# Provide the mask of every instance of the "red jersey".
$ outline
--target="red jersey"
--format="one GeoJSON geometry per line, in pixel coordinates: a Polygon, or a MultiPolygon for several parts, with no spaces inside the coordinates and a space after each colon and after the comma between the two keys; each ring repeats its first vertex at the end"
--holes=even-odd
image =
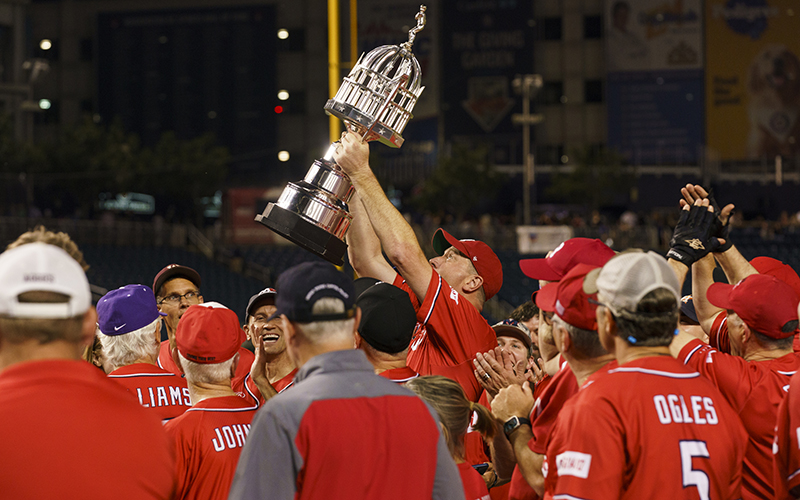
{"type": "MultiPolygon", "coordinates": [[[[251,404],[257,407],[263,404],[265,400],[259,390],[249,373],[246,375],[244,387],[245,389],[245,394],[238,394],[251,404]]],[[[271,384],[278,394],[287,389],[293,385],[294,377],[298,370],[296,368],[288,374],[274,383],[271,384]]]]}
{"type": "MultiPolygon", "coordinates": [[[[567,362],[563,361],[558,372],[552,377],[547,378],[543,388],[536,399],[530,416],[532,431],[534,436],[528,443],[529,448],[535,453],[545,455],[547,440],[557,416],[563,406],[578,390],[577,381],[567,362]]],[[[509,496],[510,500],[535,500],[539,497],[527,482],[517,464],[511,478],[511,487],[509,496]]],[[[616,366],[616,361],[612,361],[600,369],[605,371],[616,366]]]]}
{"type": "Polygon", "coordinates": [[[124,388],[108,379],[102,371],[83,361],[59,359],[23,362],[11,365],[0,372],[0,430],[0,497],[21,500],[55,498],[107,499],[111,498],[123,500],[172,498],[175,486],[175,467],[168,439],[158,418],[136,402],[124,388]]]}
{"type": "Polygon", "coordinates": [[[773,451],[773,468],[776,499],[793,499],[800,495],[800,445],[799,441],[800,433],[800,391],[800,372],[791,377],[790,387],[786,396],[779,406],[773,451]]]}
{"type": "MultiPolygon", "coordinates": [[[[540,498],[527,482],[517,464],[515,465],[509,485],[509,492],[508,496],[509,500],[538,500],[540,498]]],[[[535,385],[533,392],[534,400],[538,401],[553,379],[550,375],[545,374],[543,378],[535,385]]],[[[529,443],[529,447],[534,443],[533,438],[529,443]]]]}
{"type": "MultiPolygon", "coordinates": [[[[238,352],[240,356],[234,377],[231,381],[233,391],[243,396],[246,394],[245,385],[245,379],[249,374],[250,369],[255,358],[254,354],[247,349],[240,347],[238,352]]],[[[182,376],[181,372],[174,362],[169,347],[169,340],[161,342],[159,353],[157,360],[157,365],[161,368],[172,373],[182,376]]]]}
{"type": "Polygon", "coordinates": [[[402,384],[407,382],[415,378],[419,377],[419,374],[407,366],[404,367],[392,369],[384,371],[378,374],[380,376],[388,379],[394,382],[402,384]]]}
{"type": "Polygon", "coordinates": [[[697,370],[714,384],[737,413],[749,435],[750,445],[747,450],[744,463],[742,493],[744,498],[771,498],[773,494],[772,446],[778,407],[788,388],[790,378],[800,367],[800,355],[793,353],[771,360],[749,362],[738,357],[722,353],[698,340],[692,340],[681,350],[678,359],[688,366],[697,370]]]}
{"type": "Polygon", "coordinates": [[[174,443],[177,469],[177,486],[175,499],[227,499],[240,454],[250,430],[250,423],[257,409],[238,396],[228,396],[205,399],[199,402],[182,415],[165,424],[165,430],[174,443]]]}
{"type": "Polygon", "coordinates": [[[534,437],[529,444],[530,449],[539,455],[544,455],[546,450],[546,442],[553,424],[559,412],[568,399],[578,392],[578,386],[577,381],[567,362],[563,361],[559,370],[553,377],[551,381],[543,391],[540,397],[535,401],[530,418],[532,430],[534,437]]]}
{"type": "Polygon", "coordinates": [[[409,295],[417,313],[418,322],[411,342],[407,360],[409,366],[421,375],[443,375],[456,381],[461,385],[470,401],[477,402],[482,389],[473,372],[474,368],[472,362],[478,352],[486,352],[497,347],[497,339],[494,331],[476,308],[447,283],[436,271],[432,269],[432,277],[422,304],[400,275],[397,275],[393,284],[405,290],[409,295]]]}
{"type": "Polygon", "coordinates": [[[191,400],[185,379],[175,374],[148,363],[136,363],[119,368],[108,374],[109,377],[127,389],[131,394],[135,396],[143,407],[151,409],[163,422],[183,414],[191,405],[191,400]]]}
{"type": "Polygon", "coordinates": [[[483,477],[469,464],[465,462],[463,463],[457,464],[464,488],[465,496],[466,500],[489,500],[490,496],[483,477]]]}
{"type": "MultiPolygon", "coordinates": [[[[476,431],[470,426],[467,431],[464,441],[465,447],[465,460],[467,464],[474,465],[484,463],[491,462],[491,458],[489,455],[489,451],[480,433],[476,431]]],[[[490,499],[494,500],[507,500],[510,487],[510,482],[499,486],[494,487],[489,490],[490,499]]],[[[488,401],[488,394],[484,391],[479,399],[478,403],[489,409],[490,405],[488,401]]],[[[476,414],[473,412],[472,418],[476,419],[476,414]]]]}
{"type": "Polygon", "coordinates": [[[735,412],[715,388],[697,373],[689,370],[671,357],[655,356],[637,359],[603,373],[593,374],[577,395],[564,404],[550,435],[543,470],[545,477],[545,499],[562,498],[641,499],[645,498],[734,499],[741,497],[742,462],[748,437],[735,412]]]}

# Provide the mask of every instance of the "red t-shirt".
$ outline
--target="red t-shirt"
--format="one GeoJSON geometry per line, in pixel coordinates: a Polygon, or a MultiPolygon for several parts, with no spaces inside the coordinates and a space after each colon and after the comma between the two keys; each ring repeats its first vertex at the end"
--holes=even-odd
{"type": "MultiPolygon", "coordinates": [[[[238,392],[238,394],[251,404],[257,407],[263,404],[265,400],[259,390],[249,373],[246,376],[244,386],[245,390],[244,394],[238,392]]],[[[294,377],[298,370],[297,367],[288,374],[272,384],[277,393],[280,393],[292,386],[294,382],[294,377]]]]}
{"type": "Polygon", "coordinates": [[[742,492],[744,498],[769,498],[773,497],[772,446],[778,407],[786,392],[791,377],[800,367],[800,355],[793,353],[771,360],[748,362],[741,358],[722,353],[698,340],[692,340],[680,352],[678,360],[701,373],[715,385],[739,416],[750,437],[750,441],[744,461],[742,492]]]}
{"type": "Polygon", "coordinates": [[[171,499],[175,486],[175,466],[168,439],[159,420],[154,413],[145,409],[120,385],[108,379],[102,371],[83,361],[60,359],[24,362],[11,365],[0,372],[0,490],[0,497],[21,500],[68,498],[97,499],[171,499]]]}
{"type": "Polygon", "coordinates": [[[143,407],[149,408],[164,421],[174,418],[184,413],[191,405],[191,400],[185,379],[175,374],[148,363],[137,363],[119,368],[108,374],[110,378],[124,387],[136,398],[143,407]]]}
{"type": "MultiPolygon", "coordinates": [[[[231,382],[233,390],[244,397],[246,393],[245,386],[245,379],[249,374],[250,369],[255,358],[254,354],[247,349],[240,347],[238,352],[240,356],[234,377],[231,382]]],[[[161,341],[157,363],[159,367],[165,370],[176,374],[182,376],[181,372],[173,361],[169,347],[169,340],[161,341]]]]}
{"type": "Polygon", "coordinates": [[[407,360],[408,366],[421,375],[443,375],[456,381],[461,385],[470,401],[478,402],[482,389],[473,372],[474,368],[472,362],[477,352],[486,352],[497,347],[496,334],[476,308],[453,288],[434,270],[424,299],[421,304],[414,293],[401,277],[397,274],[393,284],[407,291],[416,310],[418,323],[411,343],[407,360]]]}
{"type": "Polygon", "coordinates": [[[457,464],[464,488],[466,500],[489,500],[490,496],[484,480],[480,474],[468,463],[464,462],[464,463],[457,464]]]}
{"type": "Polygon", "coordinates": [[[377,374],[394,382],[402,384],[407,382],[415,378],[419,377],[419,374],[407,366],[403,367],[383,371],[383,372],[377,374]]]}
{"type": "Polygon", "coordinates": [[[779,406],[773,451],[773,468],[776,499],[793,499],[800,495],[800,444],[798,438],[800,434],[800,391],[800,371],[791,377],[790,386],[785,397],[779,406]],[[789,493],[794,490],[794,495],[789,493]]]}
{"type": "Polygon", "coordinates": [[[545,498],[619,498],[623,499],[674,498],[734,499],[740,496],[743,457],[747,443],[747,435],[735,412],[715,388],[702,377],[668,356],[653,356],[637,359],[603,373],[595,373],[577,394],[564,405],[550,434],[543,470],[545,477],[545,498]]]}
{"type": "Polygon", "coordinates": [[[172,420],[165,425],[165,430],[174,443],[177,472],[176,500],[187,498],[210,500],[216,499],[223,500],[227,499],[240,454],[250,430],[250,423],[257,409],[238,396],[226,396],[206,399],[199,402],[179,417],[172,420]]]}

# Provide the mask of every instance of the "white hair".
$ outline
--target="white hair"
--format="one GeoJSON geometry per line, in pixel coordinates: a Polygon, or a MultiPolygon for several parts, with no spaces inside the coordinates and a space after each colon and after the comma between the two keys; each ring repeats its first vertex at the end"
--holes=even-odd
{"type": "MultiPolygon", "coordinates": [[[[299,328],[307,339],[313,343],[322,343],[334,340],[342,340],[353,339],[353,333],[355,325],[355,316],[347,319],[301,323],[299,328]]],[[[341,299],[330,297],[327,297],[317,300],[312,308],[312,314],[319,314],[317,315],[345,313],[345,304],[341,299]]]]}
{"type": "Polygon", "coordinates": [[[156,356],[159,348],[159,342],[155,335],[160,323],[160,317],[151,323],[141,328],[125,334],[112,336],[106,335],[97,330],[101,345],[104,358],[104,363],[110,372],[118,368],[132,364],[137,360],[156,356]]]}
{"type": "Polygon", "coordinates": [[[234,360],[238,355],[238,351],[234,356],[227,360],[219,363],[198,363],[187,359],[178,351],[181,364],[186,377],[187,381],[195,384],[206,383],[219,383],[231,380],[231,367],[234,360]]]}

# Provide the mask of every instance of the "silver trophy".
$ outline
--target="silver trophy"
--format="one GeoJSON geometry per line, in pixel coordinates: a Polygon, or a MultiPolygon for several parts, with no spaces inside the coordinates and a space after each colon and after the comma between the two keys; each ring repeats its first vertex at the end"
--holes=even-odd
{"type": "MultiPolygon", "coordinates": [[[[391,147],[399,148],[404,140],[401,134],[411,117],[412,111],[422,91],[420,65],[411,50],[416,34],[424,28],[426,21],[425,6],[421,5],[416,17],[417,24],[409,32],[409,40],[399,45],[384,45],[362,55],[343,82],[334,98],[327,101],[324,111],[343,120],[348,130],[359,133],[367,141],[379,141],[391,147]]],[[[323,158],[315,160],[302,181],[288,184],[276,203],[269,203],[262,214],[256,215],[255,220],[307,250],[337,265],[342,265],[347,246],[344,239],[352,219],[347,206],[354,192],[350,179],[333,160],[333,153],[338,143],[333,143],[323,158]]]]}

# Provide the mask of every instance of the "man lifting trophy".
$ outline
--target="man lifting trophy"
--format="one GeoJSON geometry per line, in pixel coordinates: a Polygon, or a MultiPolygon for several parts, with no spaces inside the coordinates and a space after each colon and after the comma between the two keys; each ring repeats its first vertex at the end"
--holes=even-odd
{"type": "MultiPolygon", "coordinates": [[[[425,8],[423,4],[416,16],[417,25],[409,30],[409,40],[399,45],[384,45],[362,55],[343,82],[334,98],[327,101],[324,111],[341,119],[349,130],[363,136],[365,141],[379,141],[391,147],[399,148],[404,140],[401,134],[412,116],[412,111],[422,91],[420,65],[411,50],[416,34],[424,28],[426,21],[425,8]]],[[[289,183],[276,203],[269,203],[262,214],[256,215],[256,220],[287,239],[337,265],[342,265],[347,246],[344,239],[352,219],[347,206],[354,191],[349,178],[334,161],[333,153],[338,143],[333,143],[323,158],[315,160],[302,181],[289,183]]]]}

